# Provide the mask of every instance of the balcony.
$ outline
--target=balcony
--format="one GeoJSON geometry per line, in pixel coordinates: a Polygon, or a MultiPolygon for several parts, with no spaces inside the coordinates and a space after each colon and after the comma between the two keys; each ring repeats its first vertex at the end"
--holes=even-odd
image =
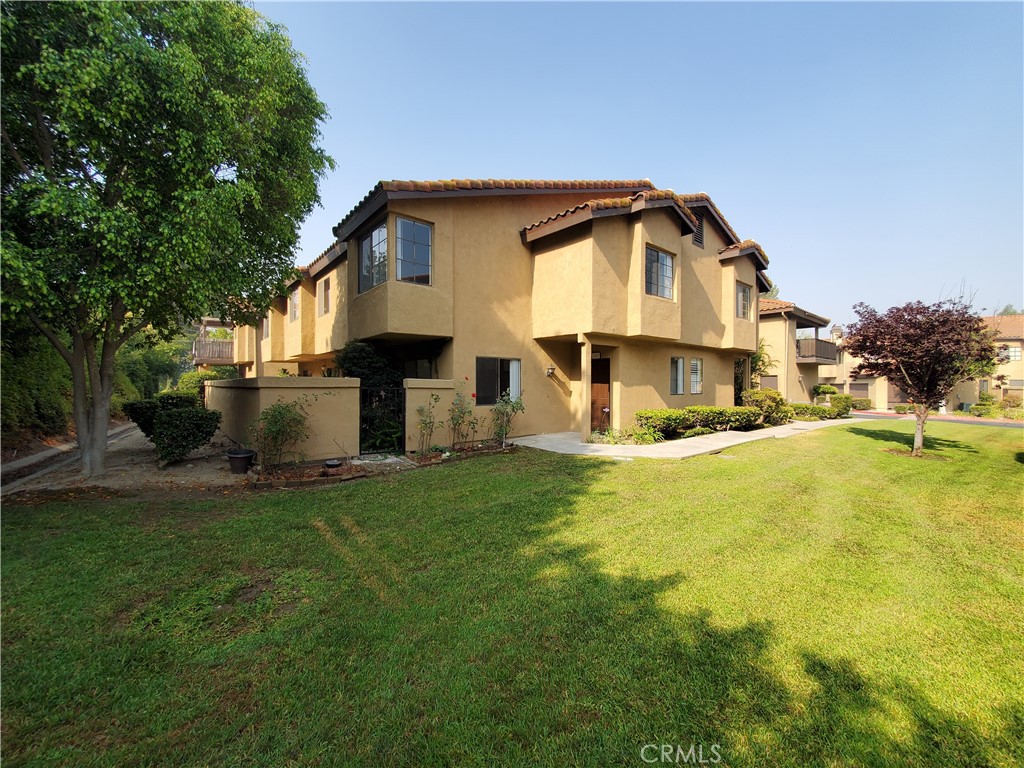
{"type": "Polygon", "coordinates": [[[837,345],[830,341],[813,338],[796,340],[797,356],[797,364],[820,364],[828,365],[837,363],[837,345]]]}
{"type": "Polygon", "coordinates": [[[192,354],[195,366],[206,365],[233,365],[233,339],[211,339],[197,338],[193,344],[192,354]]]}

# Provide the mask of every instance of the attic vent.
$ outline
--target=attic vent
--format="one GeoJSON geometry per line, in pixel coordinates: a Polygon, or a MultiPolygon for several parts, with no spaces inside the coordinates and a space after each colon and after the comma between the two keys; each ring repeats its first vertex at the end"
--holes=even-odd
{"type": "Polygon", "coordinates": [[[700,213],[694,213],[697,223],[697,227],[693,234],[693,244],[698,247],[703,248],[704,246],[704,215],[700,213]]]}

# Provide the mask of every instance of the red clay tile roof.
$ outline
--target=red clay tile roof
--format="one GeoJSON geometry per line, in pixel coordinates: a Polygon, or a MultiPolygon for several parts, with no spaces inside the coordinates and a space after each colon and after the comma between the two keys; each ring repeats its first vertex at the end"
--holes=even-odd
{"type": "Polygon", "coordinates": [[[765,267],[768,265],[768,258],[763,249],[756,241],[748,239],[738,243],[731,245],[719,250],[720,257],[727,258],[732,256],[741,254],[749,250],[755,251],[761,258],[765,267]]]}
{"type": "Polygon", "coordinates": [[[988,316],[982,318],[988,328],[996,331],[997,339],[1024,339],[1024,314],[1018,314],[1014,315],[988,316]]]}
{"type": "Polygon", "coordinates": [[[649,179],[635,180],[520,180],[498,179],[452,179],[448,180],[424,181],[393,180],[378,182],[350,212],[333,228],[336,236],[367,202],[376,196],[383,194],[466,193],[496,194],[519,191],[552,191],[621,190],[638,191],[656,188],[649,179]]]}
{"type": "Polygon", "coordinates": [[[815,314],[798,306],[791,302],[767,298],[759,298],[759,316],[787,313],[791,317],[797,320],[797,328],[810,327],[826,327],[831,319],[815,314]]]}
{"type": "Polygon", "coordinates": [[[526,190],[573,190],[639,188],[655,189],[650,179],[623,181],[613,180],[519,180],[485,179],[452,179],[433,181],[407,181],[395,180],[379,182],[378,187],[387,191],[441,192],[448,191],[497,190],[521,189],[526,190]]]}
{"type": "Polygon", "coordinates": [[[790,309],[795,306],[792,302],[780,301],[782,300],[767,298],[759,298],[759,310],[762,312],[776,311],[790,309]]]}
{"type": "Polygon", "coordinates": [[[702,206],[708,206],[713,212],[716,218],[735,242],[739,243],[741,239],[711,199],[707,193],[700,192],[698,193],[684,194],[680,196],[684,203],[702,206]]]}
{"type": "Polygon", "coordinates": [[[587,201],[548,217],[525,227],[523,232],[528,233],[556,221],[570,219],[581,213],[608,210],[632,210],[638,202],[661,201],[670,201],[674,202],[679,211],[695,229],[697,223],[696,218],[685,206],[679,198],[670,190],[649,190],[639,192],[629,197],[597,199],[587,201]]]}

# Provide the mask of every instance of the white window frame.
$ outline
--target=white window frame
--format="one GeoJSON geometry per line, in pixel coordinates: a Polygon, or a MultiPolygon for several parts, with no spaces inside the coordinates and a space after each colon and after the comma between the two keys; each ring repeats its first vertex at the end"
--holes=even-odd
{"type": "Polygon", "coordinates": [[[479,376],[479,360],[495,360],[498,368],[497,381],[499,390],[495,395],[495,401],[507,391],[511,399],[515,400],[521,397],[522,390],[521,383],[521,370],[522,366],[521,359],[480,356],[476,358],[477,378],[475,385],[477,389],[476,396],[476,404],[487,406],[494,405],[490,400],[490,392],[486,393],[486,397],[481,397],[484,393],[480,385],[479,376]],[[507,390],[501,390],[501,365],[504,361],[509,364],[509,385],[507,390]]]}
{"type": "Polygon", "coordinates": [[[645,250],[645,294],[670,300],[674,299],[674,282],[675,278],[674,255],[648,244],[645,250]],[[650,264],[652,255],[656,255],[655,264],[657,271],[652,293],[652,283],[650,277],[650,264]],[[661,257],[665,257],[664,261],[667,262],[668,275],[663,274],[665,265],[661,257]],[[667,295],[662,292],[667,290],[667,295]]]}
{"type": "Polygon", "coordinates": [[[317,298],[318,316],[324,316],[330,312],[330,293],[331,287],[330,283],[331,279],[329,274],[317,282],[317,298]]]}
{"type": "Polygon", "coordinates": [[[686,376],[685,357],[670,357],[670,395],[682,395],[686,394],[686,376]]]}
{"type": "Polygon", "coordinates": [[[1012,346],[1008,345],[1007,352],[1008,357],[1009,361],[1020,361],[1022,358],[1022,350],[1020,346],[1012,346]]]}
{"type": "Polygon", "coordinates": [[[690,363],[690,394],[703,394],[703,358],[693,357],[690,363]]]}
{"type": "Polygon", "coordinates": [[[736,283],[736,316],[738,319],[751,320],[753,290],[751,286],[738,281],[736,283]]]}

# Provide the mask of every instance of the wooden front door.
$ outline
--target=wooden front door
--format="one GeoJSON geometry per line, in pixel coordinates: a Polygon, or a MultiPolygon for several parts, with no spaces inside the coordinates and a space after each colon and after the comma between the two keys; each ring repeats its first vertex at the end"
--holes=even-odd
{"type": "Polygon", "coordinates": [[[591,360],[591,431],[606,431],[609,427],[611,422],[610,403],[610,358],[599,358],[591,360]]]}

